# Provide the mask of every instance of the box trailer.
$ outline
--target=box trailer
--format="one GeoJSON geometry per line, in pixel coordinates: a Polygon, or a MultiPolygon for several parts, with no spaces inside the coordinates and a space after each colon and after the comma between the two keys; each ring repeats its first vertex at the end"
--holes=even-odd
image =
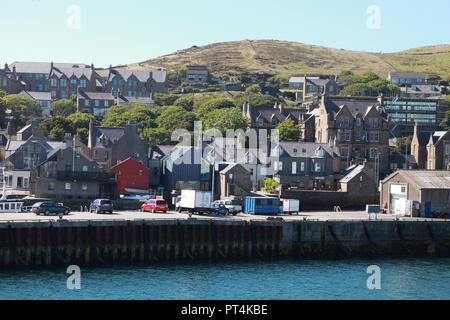
{"type": "Polygon", "coordinates": [[[245,200],[245,213],[256,215],[276,215],[281,213],[282,208],[282,204],[280,198],[257,197],[247,197],[245,200]]]}
{"type": "Polygon", "coordinates": [[[224,215],[228,214],[228,209],[224,206],[216,207],[212,206],[211,197],[211,192],[207,191],[187,190],[182,190],[180,196],[176,200],[176,210],[179,212],[187,212],[190,216],[193,214],[203,214],[218,213],[224,215]]]}
{"type": "Polygon", "coordinates": [[[300,211],[300,202],[299,200],[285,199],[283,201],[283,213],[290,214],[296,213],[297,215],[300,211]]]}

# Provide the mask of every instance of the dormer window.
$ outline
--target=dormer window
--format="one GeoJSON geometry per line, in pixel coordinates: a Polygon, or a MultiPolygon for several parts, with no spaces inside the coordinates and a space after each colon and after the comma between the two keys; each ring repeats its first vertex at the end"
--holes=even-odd
{"type": "Polygon", "coordinates": [[[259,119],[259,126],[263,126],[264,124],[264,123],[263,119],[259,119]]]}
{"type": "Polygon", "coordinates": [[[320,157],[324,157],[324,155],[325,153],[323,148],[322,147],[318,147],[320,148],[317,148],[315,152],[316,156],[320,157]]]}

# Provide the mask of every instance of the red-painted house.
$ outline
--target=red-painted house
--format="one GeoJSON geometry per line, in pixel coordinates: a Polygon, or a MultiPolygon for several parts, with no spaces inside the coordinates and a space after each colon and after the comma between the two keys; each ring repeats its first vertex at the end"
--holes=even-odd
{"type": "Polygon", "coordinates": [[[140,192],[145,193],[149,188],[149,169],[132,158],[129,158],[114,166],[110,168],[111,172],[115,173],[117,178],[117,188],[121,194],[134,193],[141,193],[140,192]]]}

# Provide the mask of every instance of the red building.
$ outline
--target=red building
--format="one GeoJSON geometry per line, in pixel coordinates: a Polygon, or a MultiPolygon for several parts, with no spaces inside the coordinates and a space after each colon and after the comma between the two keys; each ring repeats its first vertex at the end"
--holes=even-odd
{"type": "Polygon", "coordinates": [[[117,188],[121,194],[132,193],[139,193],[139,191],[146,192],[149,188],[149,169],[138,162],[131,158],[127,159],[111,168],[111,172],[115,173],[117,178],[117,188]]]}

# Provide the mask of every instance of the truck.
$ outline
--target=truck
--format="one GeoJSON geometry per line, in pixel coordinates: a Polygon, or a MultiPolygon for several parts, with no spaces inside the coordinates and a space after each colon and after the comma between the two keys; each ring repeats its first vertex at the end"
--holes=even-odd
{"type": "Polygon", "coordinates": [[[176,198],[175,208],[179,212],[187,212],[191,216],[194,214],[211,214],[216,213],[223,215],[228,215],[229,211],[224,205],[221,205],[214,207],[211,202],[211,192],[207,191],[187,190],[182,190],[180,196],[176,198]]]}
{"type": "Polygon", "coordinates": [[[300,202],[299,200],[283,199],[283,212],[287,214],[299,213],[300,211],[300,202]]]}

